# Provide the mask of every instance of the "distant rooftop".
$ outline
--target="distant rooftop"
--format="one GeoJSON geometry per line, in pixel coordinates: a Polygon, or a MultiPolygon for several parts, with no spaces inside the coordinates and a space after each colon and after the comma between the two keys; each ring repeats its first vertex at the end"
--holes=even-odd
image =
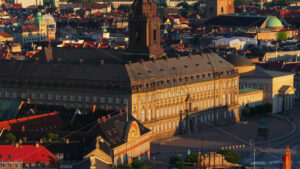
{"type": "Polygon", "coordinates": [[[243,94],[253,92],[259,91],[259,89],[249,88],[245,88],[243,89],[239,89],[239,94],[243,94]]]}

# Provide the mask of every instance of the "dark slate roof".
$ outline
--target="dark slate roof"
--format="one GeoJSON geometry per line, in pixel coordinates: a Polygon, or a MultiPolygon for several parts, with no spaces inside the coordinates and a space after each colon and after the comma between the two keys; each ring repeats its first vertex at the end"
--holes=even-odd
{"type": "Polygon", "coordinates": [[[30,63],[22,61],[10,62],[0,61],[0,77],[24,79],[29,80],[34,80],[38,79],[47,81],[48,80],[83,80],[96,81],[125,82],[129,82],[129,78],[124,65],[122,64],[108,64],[93,66],[85,64],[80,65],[78,64],[58,64],[42,62],[40,63],[30,63]]]}
{"type": "Polygon", "coordinates": [[[215,25],[229,27],[251,27],[255,26],[260,27],[268,17],[266,16],[261,16],[243,15],[221,15],[207,21],[205,24],[208,25],[215,25]]]}
{"type": "Polygon", "coordinates": [[[101,49],[93,48],[75,48],[55,47],[45,47],[41,52],[37,54],[37,58],[38,57],[43,61],[54,62],[56,63],[59,57],[61,59],[60,63],[64,63],[79,64],[81,58],[83,60],[83,64],[89,64],[98,65],[99,61],[103,60],[105,64],[118,64],[122,63],[122,61],[121,57],[124,51],[120,50],[101,49]]]}
{"type": "Polygon", "coordinates": [[[240,78],[273,78],[282,76],[291,75],[291,73],[282,72],[276,71],[272,71],[261,68],[263,67],[256,66],[256,69],[252,71],[245,73],[240,74],[240,78]]]}
{"type": "MultiPolygon", "coordinates": [[[[214,71],[223,71],[232,70],[235,68],[224,59],[214,53],[199,54],[195,55],[176,58],[171,58],[152,61],[147,61],[131,63],[124,63],[119,55],[119,51],[115,50],[107,51],[106,50],[90,49],[62,48],[52,48],[54,49],[44,50],[40,55],[42,59],[43,54],[51,56],[50,62],[40,60],[35,63],[35,61],[28,62],[22,61],[0,61],[0,77],[12,79],[41,80],[47,82],[56,80],[71,81],[78,81],[103,82],[108,83],[115,82],[119,82],[123,84],[123,86],[128,86],[133,81],[141,81],[153,79],[158,80],[159,78],[164,79],[171,77],[175,77],[203,73],[209,73],[213,74],[214,71]],[[63,60],[58,64],[54,61],[60,57],[63,60]],[[84,60],[82,64],[78,64],[81,58],[84,60]],[[99,64],[99,60],[103,60],[105,64],[99,64]]],[[[204,81],[213,80],[214,76],[207,76],[200,80],[204,81]]],[[[187,83],[195,83],[194,81],[190,81],[187,83]]]]}
{"type": "MultiPolygon", "coordinates": [[[[205,53],[207,54],[187,56],[176,58],[169,58],[166,60],[160,60],[143,62],[139,62],[130,64],[126,64],[126,68],[128,72],[129,77],[131,81],[134,81],[159,78],[165,78],[171,76],[187,75],[196,74],[200,72],[207,73],[212,73],[212,71],[233,69],[233,65],[232,65],[224,59],[214,53],[205,53]]],[[[214,79],[212,75],[210,79],[207,75],[207,79],[203,79],[205,81],[214,79]]]]}
{"type": "Polygon", "coordinates": [[[254,64],[248,59],[244,56],[235,54],[231,54],[233,55],[227,55],[225,59],[230,63],[234,65],[235,66],[253,66],[254,64]]]}
{"type": "Polygon", "coordinates": [[[125,113],[120,114],[120,113],[113,116],[109,119],[106,119],[106,121],[101,121],[100,124],[98,123],[88,131],[88,137],[97,138],[95,137],[100,136],[108,142],[112,148],[116,147],[125,143],[126,143],[125,137],[125,133],[128,125],[132,121],[136,121],[139,125],[140,130],[140,134],[143,135],[151,131],[145,127],[129,113],[128,116],[128,122],[127,119],[127,113],[123,112],[125,113]]]}
{"type": "MultiPolygon", "coordinates": [[[[91,163],[90,158],[86,158],[88,159],[85,159],[79,163],[74,166],[73,165],[73,169],[90,169],[91,167],[91,163]]],[[[113,168],[112,165],[106,164],[97,158],[95,158],[95,169],[111,169],[113,168]]]]}

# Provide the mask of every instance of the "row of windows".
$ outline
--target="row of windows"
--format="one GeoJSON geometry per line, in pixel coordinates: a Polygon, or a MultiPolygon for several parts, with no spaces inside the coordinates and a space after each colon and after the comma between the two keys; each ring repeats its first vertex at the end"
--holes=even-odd
{"type": "MultiPolygon", "coordinates": [[[[41,93],[41,94],[34,93],[28,94],[24,92],[22,92],[20,97],[24,99],[30,98],[34,100],[37,99],[42,100],[57,101],[62,101],[60,100],[66,101],[91,102],[92,102],[96,103],[100,101],[100,103],[119,104],[128,104],[128,99],[126,98],[122,98],[116,97],[118,98],[107,97],[89,96],[80,96],[68,95],[50,94],[46,94],[46,95],[41,93]]],[[[9,98],[18,98],[19,96],[20,95],[16,92],[11,92],[7,91],[5,92],[4,93],[4,97],[9,98]]],[[[1,91],[0,93],[0,97],[3,97],[3,95],[1,91]]]]}
{"type": "Polygon", "coordinates": [[[154,133],[166,130],[173,129],[177,128],[179,125],[179,120],[171,122],[170,122],[154,126],[155,127],[150,127],[151,133],[154,133]]]}
{"type": "MultiPolygon", "coordinates": [[[[145,111],[147,110],[143,109],[141,111],[140,121],[142,122],[146,121],[146,116],[149,121],[153,119],[151,118],[154,118],[154,115],[156,115],[156,119],[160,118],[161,117],[165,117],[177,114],[179,114],[180,111],[183,111],[183,105],[177,105],[175,108],[175,106],[167,108],[156,109],[156,114],[153,114],[151,109],[148,109],[147,112],[145,111]],[[146,115],[146,114],[147,113],[147,117],[146,115]]],[[[219,106],[219,100],[217,99],[215,100],[215,104],[213,99],[207,99],[196,103],[192,103],[192,109],[198,108],[200,110],[204,110],[209,108],[213,108],[215,106],[219,106]]],[[[223,94],[222,101],[222,105],[226,105],[226,96],[227,95],[223,94]]],[[[227,104],[231,105],[231,96],[229,93],[227,96],[227,104]]],[[[235,95],[235,102],[237,102],[237,95],[235,95]]]]}
{"type": "MultiPolygon", "coordinates": [[[[214,90],[214,84],[210,84],[212,85],[206,85],[194,88],[183,89],[175,91],[171,91],[167,92],[158,93],[155,95],[150,96],[146,97],[145,96],[141,98],[141,102],[144,103],[148,101],[149,102],[150,102],[156,98],[157,100],[161,99],[174,97],[177,96],[182,96],[183,94],[194,93],[198,93],[200,92],[214,90]]],[[[229,89],[232,85],[237,86],[237,81],[236,79],[234,84],[231,84],[231,82],[228,82],[228,84],[224,83],[223,86],[224,90],[227,86],[229,89]]],[[[133,104],[136,104],[137,102],[137,98],[134,98],[133,100],[133,104]]],[[[220,88],[219,87],[218,83],[217,85],[216,83],[216,89],[220,88]]]]}

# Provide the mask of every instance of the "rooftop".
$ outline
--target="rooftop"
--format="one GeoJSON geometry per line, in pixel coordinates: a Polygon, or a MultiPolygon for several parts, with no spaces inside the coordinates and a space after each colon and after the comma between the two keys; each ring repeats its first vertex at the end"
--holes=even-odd
{"type": "Polygon", "coordinates": [[[248,93],[260,91],[260,90],[252,88],[242,88],[244,89],[239,89],[239,94],[243,94],[248,93]]]}

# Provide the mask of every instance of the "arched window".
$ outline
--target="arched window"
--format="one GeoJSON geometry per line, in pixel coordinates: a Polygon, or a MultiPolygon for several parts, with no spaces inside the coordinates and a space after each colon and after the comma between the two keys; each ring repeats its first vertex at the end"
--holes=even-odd
{"type": "Polygon", "coordinates": [[[144,122],[145,120],[145,111],[146,110],[142,109],[141,114],[141,122],[144,122]]]}
{"type": "Polygon", "coordinates": [[[221,7],[221,13],[224,13],[224,9],[225,8],[221,7]]]}

